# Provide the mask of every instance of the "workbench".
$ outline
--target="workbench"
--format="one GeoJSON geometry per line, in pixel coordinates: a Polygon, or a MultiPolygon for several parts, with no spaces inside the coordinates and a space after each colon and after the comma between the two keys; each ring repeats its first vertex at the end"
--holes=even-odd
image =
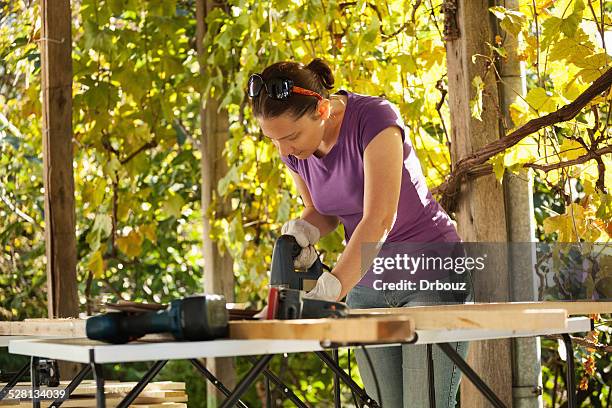
{"type": "MultiPolygon", "coordinates": [[[[198,342],[180,342],[157,339],[151,340],[146,339],[122,345],[112,345],[81,338],[16,339],[9,341],[9,353],[31,356],[33,367],[40,357],[87,364],[67,388],[72,389],[92,371],[98,387],[98,407],[105,407],[104,382],[101,365],[108,363],[123,363],[141,361],[156,361],[151,368],[118,407],[127,407],[144,387],[155,377],[168,360],[187,359],[227,397],[221,408],[235,406],[246,407],[239,399],[261,373],[298,407],[307,407],[267,366],[275,354],[314,352],[336,375],[336,393],[341,381],[348,385],[364,406],[378,407],[376,400],[359,387],[328,353],[329,349],[337,358],[337,350],[342,347],[361,346],[368,348],[402,344],[426,344],[431,362],[431,348],[434,344],[450,357],[463,373],[496,408],[505,406],[493,392],[454,350],[448,343],[459,341],[472,341],[548,335],[562,335],[569,356],[573,356],[573,346],[569,334],[592,331],[592,320],[588,317],[569,317],[573,314],[612,313],[612,302],[582,302],[582,306],[572,305],[558,310],[559,302],[546,302],[542,305],[534,303],[515,304],[430,306],[396,309],[371,309],[350,311],[361,319],[378,319],[381,328],[375,338],[365,333],[342,332],[337,338],[333,337],[334,324],[346,325],[356,317],[345,319],[313,319],[309,322],[289,321],[249,321],[231,322],[230,335],[238,338],[198,342]],[[253,366],[233,391],[229,390],[208,371],[198,358],[227,357],[252,355],[253,366]],[[309,330],[292,331],[286,328],[301,326],[314,328],[317,324],[327,329],[328,338],[322,337],[320,332],[308,339],[309,330]],[[247,328],[264,327],[255,336],[272,337],[263,339],[242,339],[247,328]],[[279,339],[270,331],[271,327],[286,327],[279,339]],[[503,316],[505,321],[501,325],[495,316],[503,316]],[[446,326],[432,327],[432,320],[446,326]],[[426,315],[434,318],[426,323],[426,315]],[[398,321],[388,319],[394,316],[398,321]]],[[[573,359],[567,358],[568,407],[575,407],[575,376],[573,359]]],[[[429,376],[430,398],[433,404],[433,384],[435,372],[429,376]]],[[[37,381],[35,373],[32,377],[34,389],[37,381]]],[[[34,407],[40,406],[38,402],[33,402],[34,407]]]]}

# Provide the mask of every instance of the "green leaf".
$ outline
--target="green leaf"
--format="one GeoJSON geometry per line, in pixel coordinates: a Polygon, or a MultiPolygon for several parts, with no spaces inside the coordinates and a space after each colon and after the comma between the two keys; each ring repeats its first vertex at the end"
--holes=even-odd
{"type": "Polygon", "coordinates": [[[101,241],[109,236],[112,230],[112,221],[111,217],[105,214],[97,214],[94,220],[93,226],[87,235],[86,240],[92,250],[94,251],[98,250],[101,241]]]}
{"type": "Polygon", "coordinates": [[[238,171],[236,166],[232,166],[229,170],[227,174],[219,180],[217,188],[218,194],[223,197],[227,194],[228,189],[231,184],[239,182],[239,176],[238,171]]]}
{"type": "Polygon", "coordinates": [[[184,200],[180,195],[176,194],[171,194],[163,204],[162,207],[165,213],[169,216],[173,216],[176,218],[180,218],[182,208],[185,204],[184,200]]]}

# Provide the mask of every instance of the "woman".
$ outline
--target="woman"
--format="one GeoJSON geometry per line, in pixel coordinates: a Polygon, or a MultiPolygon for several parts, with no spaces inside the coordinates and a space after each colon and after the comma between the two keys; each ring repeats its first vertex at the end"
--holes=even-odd
{"type": "MultiPolygon", "coordinates": [[[[331,232],[342,222],[347,245],[331,273],[324,272],[306,297],[335,301],[347,297],[347,304],[353,308],[397,307],[465,301],[467,293],[449,297],[449,292],[416,289],[392,290],[382,284],[408,277],[454,279],[447,273],[443,277],[439,271],[417,271],[407,275],[401,268],[384,276],[370,267],[377,256],[395,254],[392,244],[410,244],[457,243],[460,239],[449,217],[431,196],[417,158],[399,113],[392,104],[381,98],[356,94],[341,90],[331,96],[328,91],[334,87],[334,77],[329,67],[322,59],[316,59],[306,66],[293,62],[278,62],[250,77],[248,93],[252,100],[252,108],[263,132],[277,147],[283,161],[289,168],[305,206],[301,218],[284,224],[281,233],[294,235],[303,248],[296,262],[296,267],[308,268],[317,256],[314,246],[320,237],[331,232]]],[[[425,346],[406,345],[393,347],[370,348],[369,353],[382,396],[382,407],[429,407],[425,346]]],[[[436,347],[433,354],[436,389],[437,407],[454,407],[460,376],[459,369],[436,347]]],[[[358,349],[356,356],[360,372],[368,393],[380,402],[374,378],[365,356],[358,349]]],[[[465,357],[467,343],[453,344],[457,351],[465,357]]],[[[415,251],[424,249],[421,244],[415,251]]]]}

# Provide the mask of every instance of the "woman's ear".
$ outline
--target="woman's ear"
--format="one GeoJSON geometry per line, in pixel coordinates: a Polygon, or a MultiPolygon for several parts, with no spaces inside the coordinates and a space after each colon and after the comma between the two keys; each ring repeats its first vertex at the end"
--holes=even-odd
{"type": "Polygon", "coordinates": [[[331,104],[329,99],[323,99],[318,102],[317,108],[317,112],[320,118],[324,120],[325,120],[329,119],[331,112],[331,104]]]}

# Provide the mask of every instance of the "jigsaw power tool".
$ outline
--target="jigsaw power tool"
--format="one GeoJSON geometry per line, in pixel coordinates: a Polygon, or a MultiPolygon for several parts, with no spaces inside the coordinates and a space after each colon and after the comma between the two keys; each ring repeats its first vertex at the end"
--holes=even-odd
{"type": "Polygon", "coordinates": [[[293,236],[289,235],[282,235],[277,240],[273,249],[270,282],[270,289],[268,301],[267,319],[290,319],[336,317],[348,317],[348,308],[345,303],[303,298],[304,281],[316,281],[325,270],[332,271],[329,267],[322,263],[318,257],[312,266],[306,271],[295,271],[294,261],[302,249],[293,236]]]}

